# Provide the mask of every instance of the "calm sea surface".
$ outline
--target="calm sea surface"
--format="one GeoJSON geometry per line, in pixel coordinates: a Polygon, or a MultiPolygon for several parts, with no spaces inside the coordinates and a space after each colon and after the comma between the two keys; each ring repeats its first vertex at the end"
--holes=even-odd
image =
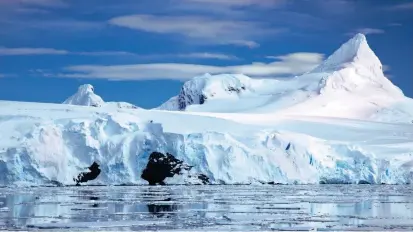
{"type": "Polygon", "coordinates": [[[34,188],[0,188],[0,230],[13,230],[94,231],[98,230],[127,231],[287,231],[373,231],[381,230],[413,231],[413,186],[405,185],[286,185],[264,186],[241,185],[239,186],[165,186],[93,187],[89,186],[53,188],[44,187],[34,188]]]}

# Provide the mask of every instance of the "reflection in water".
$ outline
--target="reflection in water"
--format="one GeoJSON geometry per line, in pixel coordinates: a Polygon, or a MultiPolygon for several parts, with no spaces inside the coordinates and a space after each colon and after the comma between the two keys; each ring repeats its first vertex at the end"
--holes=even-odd
{"type": "Polygon", "coordinates": [[[149,212],[160,217],[167,216],[165,217],[170,217],[170,214],[166,214],[163,212],[169,212],[176,211],[178,208],[176,204],[170,203],[167,202],[171,202],[172,199],[171,198],[167,198],[160,201],[163,201],[160,203],[152,203],[147,205],[148,209],[149,212]],[[164,202],[166,203],[163,203],[164,202]]]}
{"type": "Polygon", "coordinates": [[[81,230],[86,228],[122,230],[145,230],[160,229],[181,231],[200,230],[218,231],[222,229],[227,230],[269,230],[286,229],[293,230],[317,228],[336,230],[350,230],[354,228],[361,230],[413,229],[413,198],[411,186],[326,185],[316,186],[282,186],[170,186],[104,187],[27,188],[19,189],[3,188],[0,192],[0,229],[24,230],[50,228],[65,230],[81,230]]]}

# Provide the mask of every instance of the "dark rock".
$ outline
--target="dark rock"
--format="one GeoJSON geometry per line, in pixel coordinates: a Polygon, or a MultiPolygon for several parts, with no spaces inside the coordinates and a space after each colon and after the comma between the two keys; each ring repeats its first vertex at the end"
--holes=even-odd
{"type": "Polygon", "coordinates": [[[78,177],[73,179],[76,183],[76,185],[80,185],[79,183],[85,182],[96,179],[100,173],[101,171],[98,164],[95,161],[88,169],[91,171],[89,172],[83,172],[78,175],[78,177]]]}
{"type": "Polygon", "coordinates": [[[361,180],[357,183],[360,184],[372,184],[370,182],[363,180],[361,180]]]}
{"type": "Polygon", "coordinates": [[[55,186],[59,187],[63,187],[64,185],[60,182],[55,180],[51,180],[50,183],[55,186]]]}
{"type": "Polygon", "coordinates": [[[200,95],[199,104],[203,105],[201,104],[204,104],[207,99],[207,97],[203,94],[200,95]]]}
{"type": "Polygon", "coordinates": [[[273,182],[275,181],[271,181],[266,183],[269,185],[281,185],[281,183],[273,182]]]}
{"type": "Polygon", "coordinates": [[[200,179],[202,183],[205,184],[209,184],[210,183],[209,179],[206,175],[202,174],[199,174],[198,177],[199,181],[200,179]]]}
{"type": "Polygon", "coordinates": [[[291,147],[291,143],[289,143],[286,148],[285,150],[288,151],[290,148],[291,147]]]}
{"type": "Polygon", "coordinates": [[[230,86],[231,87],[228,87],[227,91],[232,92],[240,93],[241,90],[230,86]]]}
{"type": "Polygon", "coordinates": [[[338,184],[342,185],[347,184],[353,184],[349,182],[348,182],[338,179],[333,178],[331,179],[324,179],[324,178],[318,182],[320,183],[318,184],[338,184]]]}
{"type": "MultiPolygon", "coordinates": [[[[181,175],[183,170],[189,171],[193,167],[184,163],[181,160],[177,159],[172,155],[168,153],[166,155],[162,153],[158,152],[154,152],[150,154],[148,162],[146,167],[142,173],[141,178],[149,182],[149,185],[154,185],[158,184],[161,185],[165,185],[164,180],[168,177],[172,177],[175,175],[181,175]]],[[[209,178],[205,175],[201,174],[197,174],[198,179],[200,179],[203,184],[209,184],[209,178]]]]}

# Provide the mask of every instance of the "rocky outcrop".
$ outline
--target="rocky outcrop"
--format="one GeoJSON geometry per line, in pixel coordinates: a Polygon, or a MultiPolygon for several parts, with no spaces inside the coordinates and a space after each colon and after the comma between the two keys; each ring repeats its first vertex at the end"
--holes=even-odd
{"type": "Polygon", "coordinates": [[[80,184],[80,183],[85,182],[96,179],[99,175],[101,171],[100,167],[99,169],[99,163],[98,165],[95,161],[88,169],[91,171],[89,172],[83,172],[78,175],[78,177],[73,179],[76,183],[77,186],[81,185],[80,184]]]}
{"type": "MultiPolygon", "coordinates": [[[[165,179],[169,177],[173,177],[176,175],[183,175],[191,170],[192,166],[187,165],[182,161],[176,158],[172,155],[168,153],[164,154],[159,152],[154,152],[150,154],[148,162],[146,167],[142,173],[141,178],[148,181],[149,185],[165,185],[165,179]]],[[[195,174],[196,178],[203,184],[210,184],[209,179],[206,175],[202,174],[195,174]]],[[[187,176],[191,178],[193,176],[189,175],[187,176]]]]}

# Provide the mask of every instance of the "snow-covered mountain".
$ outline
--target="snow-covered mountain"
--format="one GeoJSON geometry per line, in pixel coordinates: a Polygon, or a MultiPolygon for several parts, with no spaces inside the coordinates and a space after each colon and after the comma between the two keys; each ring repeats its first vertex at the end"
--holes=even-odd
{"type": "Polygon", "coordinates": [[[94,93],[94,88],[92,85],[88,84],[84,84],[84,85],[79,86],[78,91],[63,102],[63,104],[88,106],[99,107],[100,107],[105,104],[105,103],[102,98],[94,93]]]}
{"type": "Polygon", "coordinates": [[[359,119],[411,123],[413,119],[413,100],[404,96],[401,90],[384,76],[381,62],[370,48],[364,35],[357,34],[326,59],[323,63],[308,73],[293,78],[275,79],[253,79],[243,75],[234,75],[224,74],[212,76],[208,74],[191,79],[184,84],[179,94],[161,105],[158,109],[197,112],[235,113],[258,113],[292,115],[302,115],[359,119]],[[394,117],[387,116],[393,113],[394,117]]]}
{"type": "MultiPolygon", "coordinates": [[[[308,73],[289,79],[255,79],[239,74],[203,75],[186,82],[178,96],[174,97],[157,109],[150,110],[110,107],[93,93],[93,86],[84,86],[79,89],[80,94],[73,96],[64,104],[52,104],[0,101],[0,185],[26,184],[35,185],[53,183],[74,184],[73,179],[95,162],[100,165],[101,173],[89,184],[119,184],[123,183],[148,184],[140,177],[152,152],[172,155],[192,168],[193,172],[205,175],[213,183],[260,183],[264,182],[285,183],[412,183],[413,177],[413,100],[407,97],[383,75],[381,63],[368,46],[364,35],[357,35],[342,46],[321,65],[308,73]],[[100,107],[83,107],[99,103],[100,107]]],[[[189,175],[168,177],[164,183],[193,183],[189,175]]]]}
{"type": "Polygon", "coordinates": [[[104,102],[104,101],[99,95],[95,94],[93,86],[89,84],[86,84],[79,86],[78,91],[63,102],[63,104],[75,105],[86,106],[98,107],[115,108],[137,109],[140,108],[130,103],[124,102],[104,102]]]}

